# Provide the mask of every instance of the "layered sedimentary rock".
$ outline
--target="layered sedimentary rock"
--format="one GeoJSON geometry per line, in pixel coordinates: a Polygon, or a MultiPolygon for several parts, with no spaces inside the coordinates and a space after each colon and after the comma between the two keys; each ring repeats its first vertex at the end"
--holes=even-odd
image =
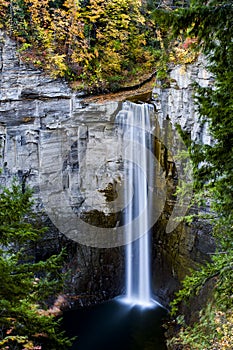
{"type": "MultiPolygon", "coordinates": [[[[213,239],[210,234],[212,228],[206,220],[199,220],[194,222],[191,226],[185,223],[181,224],[174,230],[166,235],[163,228],[166,224],[168,219],[168,213],[172,211],[172,196],[170,196],[170,201],[167,202],[165,210],[156,224],[154,228],[154,234],[155,238],[154,243],[154,254],[153,265],[155,289],[162,297],[165,293],[167,296],[177,288],[180,282],[189,271],[190,268],[194,268],[199,264],[209,258],[209,253],[213,252],[215,248],[215,244],[213,239]],[[164,273],[156,276],[156,265],[161,265],[164,273]]],[[[161,82],[157,83],[153,90],[154,103],[156,107],[159,122],[162,126],[165,120],[170,120],[173,131],[178,123],[191,140],[199,143],[210,144],[212,141],[208,131],[208,123],[203,124],[199,122],[199,117],[198,108],[194,98],[194,91],[193,84],[196,83],[203,87],[212,87],[214,82],[213,76],[206,70],[207,62],[203,56],[199,56],[198,60],[195,63],[187,65],[179,65],[170,70],[168,79],[165,83],[161,82]]],[[[174,189],[174,179],[167,177],[167,185],[171,193],[174,189]]]]}
{"type": "MultiPolygon", "coordinates": [[[[105,249],[100,246],[90,247],[84,240],[67,238],[57,221],[51,203],[56,207],[64,203],[75,214],[79,214],[84,222],[94,227],[113,227],[118,226],[120,218],[119,210],[114,210],[113,203],[117,197],[122,181],[122,160],[120,156],[118,138],[114,121],[123,103],[112,101],[100,104],[83,102],[82,95],[72,91],[65,81],[52,79],[41,71],[27,65],[22,62],[18,53],[16,44],[1,31],[0,36],[0,129],[1,149],[0,166],[3,170],[0,179],[3,185],[9,186],[14,176],[18,177],[23,190],[27,184],[34,190],[35,210],[50,229],[45,239],[37,249],[37,254],[43,257],[67,246],[70,253],[66,268],[71,270],[70,287],[70,294],[85,295],[93,301],[105,299],[121,293],[124,288],[124,249],[120,247],[105,249]],[[63,193],[63,197],[56,194],[63,193]]],[[[168,188],[168,199],[163,213],[154,228],[153,265],[153,288],[164,299],[169,299],[188,268],[203,260],[209,250],[213,249],[213,242],[209,239],[203,224],[192,228],[181,224],[174,232],[166,233],[166,226],[174,206],[173,194],[175,189],[177,172],[171,149],[164,137],[171,138],[171,145],[174,133],[171,126],[171,132],[167,131],[166,135],[160,138],[160,133],[155,132],[155,153],[164,174],[161,186],[168,188]]],[[[157,125],[161,130],[168,118],[173,124],[178,123],[191,134],[192,139],[210,142],[206,127],[201,127],[198,122],[196,109],[192,97],[193,90],[191,84],[193,79],[205,85],[212,84],[211,78],[203,66],[203,62],[198,62],[191,66],[187,66],[185,72],[176,67],[170,72],[171,80],[171,87],[156,86],[153,91],[154,104],[158,115],[157,125]]],[[[87,232],[80,230],[83,235],[87,238],[87,232]]],[[[69,226],[64,217],[65,227],[69,226]]]]}
{"type": "Polygon", "coordinates": [[[80,209],[85,215],[86,222],[91,220],[96,226],[103,225],[112,220],[114,226],[115,218],[111,213],[110,198],[119,176],[118,172],[119,164],[117,157],[117,137],[114,133],[114,121],[116,113],[120,107],[116,101],[100,105],[90,104],[86,106],[82,103],[80,96],[72,92],[63,80],[54,80],[40,71],[24,64],[20,59],[17,49],[16,44],[1,31],[0,43],[0,127],[1,151],[0,165],[2,172],[0,176],[2,185],[9,186],[15,176],[19,179],[23,191],[27,184],[32,188],[36,211],[49,228],[46,239],[37,250],[37,254],[43,257],[60,249],[62,245],[67,245],[72,253],[68,265],[72,272],[72,291],[94,295],[98,298],[98,292],[102,295],[118,293],[122,286],[122,280],[123,260],[117,248],[108,252],[104,249],[92,248],[70,241],[57,230],[56,222],[52,223],[48,218],[48,204],[50,199],[56,192],[59,178],[59,186],[66,191],[69,203],[74,211],[80,209]]]}
{"type": "Polygon", "coordinates": [[[208,131],[208,124],[206,123],[202,125],[199,120],[198,108],[194,98],[194,91],[193,84],[196,83],[203,87],[213,87],[214,79],[211,73],[206,69],[207,63],[204,57],[200,55],[197,60],[197,61],[191,64],[181,65],[177,65],[170,70],[168,80],[164,85],[162,82],[157,83],[153,90],[153,96],[158,115],[159,120],[164,120],[169,119],[173,125],[179,124],[183,130],[188,132],[192,140],[201,142],[209,145],[211,141],[208,131]]]}

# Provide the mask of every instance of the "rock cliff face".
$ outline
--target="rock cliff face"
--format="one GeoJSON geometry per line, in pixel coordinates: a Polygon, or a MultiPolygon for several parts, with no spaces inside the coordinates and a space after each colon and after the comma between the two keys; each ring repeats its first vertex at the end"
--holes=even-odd
{"type": "MultiPolygon", "coordinates": [[[[65,236],[55,227],[58,219],[52,211],[50,203],[65,203],[86,222],[96,227],[114,227],[120,219],[119,214],[114,212],[111,203],[116,198],[117,186],[121,186],[122,172],[122,163],[119,157],[119,146],[114,119],[122,106],[121,102],[108,102],[101,104],[85,103],[81,95],[71,91],[65,81],[52,79],[40,71],[26,65],[20,60],[15,43],[0,31],[0,129],[1,151],[0,166],[3,170],[0,176],[1,183],[8,186],[15,175],[19,178],[23,191],[26,184],[34,190],[35,208],[41,218],[49,227],[48,235],[37,249],[37,254],[41,256],[57,251],[63,246],[67,246],[70,253],[66,268],[71,271],[69,292],[74,295],[81,295],[94,302],[115,296],[124,290],[124,249],[120,247],[106,249],[84,245],[85,241],[78,239],[71,240],[65,236]],[[58,197],[57,193],[62,190],[66,197],[58,197]],[[48,212],[55,222],[54,226],[48,218],[48,212]]],[[[175,173],[174,161],[160,140],[156,140],[156,154],[166,174],[167,186],[171,191],[163,213],[154,228],[153,251],[153,284],[155,292],[166,302],[177,287],[187,269],[206,258],[206,253],[215,247],[208,235],[208,227],[202,222],[191,228],[181,223],[175,231],[168,234],[165,229],[174,205],[172,198],[175,182],[172,177],[175,173]]],[[[211,78],[203,67],[203,62],[198,62],[194,65],[188,66],[186,72],[180,72],[180,66],[171,71],[172,87],[164,89],[160,86],[155,87],[153,91],[154,102],[158,115],[158,121],[160,125],[169,118],[173,124],[180,123],[183,128],[190,132],[192,138],[210,142],[206,129],[201,128],[197,120],[197,112],[193,102],[191,83],[193,79],[204,84],[211,84],[211,78]]]]}
{"type": "Polygon", "coordinates": [[[57,251],[64,245],[69,247],[70,255],[69,268],[72,272],[71,282],[72,286],[71,291],[79,294],[94,295],[96,300],[118,294],[122,288],[123,278],[123,260],[120,248],[110,249],[110,252],[105,249],[93,248],[71,241],[61,234],[48,218],[46,214],[47,204],[51,196],[56,192],[57,178],[54,174],[58,176],[69,199],[70,206],[75,210],[81,208],[85,215],[87,221],[92,220],[94,224],[99,225],[106,224],[106,220],[115,222],[115,218],[108,215],[110,211],[108,197],[113,192],[112,188],[118,180],[118,165],[116,157],[116,146],[117,138],[114,134],[114,119],[121,105],[116,102],[111,102],[100,105],[89,104],[88,106],[83,105],[80,96],[72,92],[64,81],[52,79],[42,72],[22,63],[18,54],[16,44],[1,31],[0,38],[0,126],[1,153],[0,166],[3,170],[0,176],[1,184],[9,186],[14,176],[18,177],[22,186],[22,191],[27,184],[33,189],[35,202],[35,209],[49,228],[48,235],[37,250],[37,254],[41,256],[57,251]]]}
{"type": "Polygon", "coordinates": [[[207,62],[203,56],[199,56],[198,60],[195,63],[187,65],[179,65],[170,70],[169,77],[169,86],[163,88],[163,83],[161,82],[154,87],[153,92],[153,96],[158,115],[159,121],[169,119],[173,125],[179,124],[183,130],[187,131],[193,141],[199,141],[206,144],[210,144],[211,141],[208,132],[208,124],[201,125],[198,121],[198,112],[193,95],[193,83],[197,83],[203,87],[209,87],[213,86],[214,79],[213,78],[206,68],[207,62]]]}
{"type": "MultiPolygon", "coordinates": [[[[189,271],[190,268],[194,268],[198,263],[202,263],[209,258],[209,253],[213,252],[215,248],[215,244],[213,239],[210,235],[211,227],[206,221],[196,221],[190,226],[184,223],[180,225],[169,234],[165,234],[164,230],[164,226],[166,226],[168,213],[172,211],[171,200],[167,205],[163,213],[154,228],[154,248],[153,269],[155,276],[153,279],[155,284],[154,288],[163,299],[164,293],[169,300],[174,291],[179,285],[179,283],[189,271]],[[162,266],[163,274],[156,276],[156,266],[162,266]]],[[[211,145],[212,140],[208,132],[208,124],[200,125],[198,118],[198,110],[193,95],[193,83],[197,83],[203,87],[212,87],[214,80],[206,68],[207,63],[202,55],[198,59],[194,64],[176,66],[170,70],[169,77],[170,84],[163,86],[162,82],[155,86],[152,94],[158,117],[159,122],[162,126],[164,120],[170,120],[173,130],[178,123],[193,141],[211,145]]],[[[168,184],[172,189],[175,183],[167,178],[168,184]]]]}

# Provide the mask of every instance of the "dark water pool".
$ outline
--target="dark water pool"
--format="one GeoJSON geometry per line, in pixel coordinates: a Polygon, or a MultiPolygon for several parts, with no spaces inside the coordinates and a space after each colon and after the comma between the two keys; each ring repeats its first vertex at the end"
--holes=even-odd
{"type": "Polygon", "coordinates": [[[71,350],[166,350],[166,348],[162,326],[162,320],[166,317],[167,311],[158,304],[151,308],[143,308],[136,306],[132,307],[117,300],[113,300],[90,308],[67,311],[64,315],[64,327],[68,335],[77,337],[72,346],[71,350]]]}

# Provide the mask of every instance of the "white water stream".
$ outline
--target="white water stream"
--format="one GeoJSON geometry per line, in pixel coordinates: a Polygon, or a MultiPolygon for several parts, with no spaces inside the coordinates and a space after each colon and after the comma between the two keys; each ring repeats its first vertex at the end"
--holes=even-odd
{"type": "Polygon", "coordinates": [[[153,171],[150,162],[152,147],[151,132],[150,113],[152,106],[148,104],[137,104],[129,102],[124,102],[122,111],[117,115],[117,122],[122,133],[124,164],[124,185],[125,189],[124,196],[125,207],[124,214],[124,222],[126,242],[131,242],[126,245],[126,256],[125,260],[126,270],[126,292],[125,301],[131,304],[146,306],[150,306],[152,302],[151,287],[150,281],[151,277],[150,264],[150,211],[152,207],[150,191],[153,185],[153,171]]]}

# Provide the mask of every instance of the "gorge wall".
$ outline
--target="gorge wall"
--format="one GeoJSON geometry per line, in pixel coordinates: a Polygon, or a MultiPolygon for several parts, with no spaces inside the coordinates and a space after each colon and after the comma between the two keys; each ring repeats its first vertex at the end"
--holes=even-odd
{"type": "MultiPolygon", "coordinates": [[[[170,234],[164,234],[164,228],[167,222],[167,213],[171,212],[172,208],[172,199],[167,205],[164,212],[154,227],[155,232],[154,249],[155,255],[153,260],[155,265],[161,265],[164,273],[154,277],[157,293],[163,298],[164,292],[168,298],[172,297],[174,291],[179,287],[179,283],[189,271],[190,268],[194,268],[199,264],[209,259],[210,255],[215,249],[215,244],[213,239],[210,234],[211,230],[210,224],[205,220],[197,220],[190,225],[182,223],[170,234]]],[[[206,70],[207,63],[204,57],[200,55],[195,63],[179,65],[172,67],[169,72],[168,83],[158,82],[155,86],[152,94],[159,122],[161,125],[168,119],[171,123],[174,130],[177,123],[187,133],[192,141],[207,144],[211,144],[212,140],[208,132],[208,123],[200,124],[198,109],[194,99],[194,94],[193,83],[197,83],[203,87],[212,87],[214,82],[213,76],[206,70]]],[[[168,177],[167,181],[173,189],[174,183],[168,177]]],[[[193,307],[193,311],[200,308],[197,302],[193,307]]],[[[152,271],[156,271],[155,267],[152,271]]]]}
{"type": "MultiPolygon", "coordinates": [[[[64,199],[67,205],[87,223],[95,227],[115,227],[121,218],[119,212],[113,209],[112,202],[122,182],[122,161],[119,156],[119,146],[115,123],[115,117],[122,107],[122,102],[110,101],[100,104],[85,101],[80,93],[73,92],[64,81],[52,79],[39,70],[24,64],[21,60],[14,42],[1,31],[0,36],[0,129],[1,151],[0,166],[3,170],[0,176],[1,184],[9,186],[14,176],[18,177],[23,191],[26,184],[34,190],[35,208],[41,221],[50,228],[44,240],[37,248],[37,255],[44,256],[58,251],[65,245],[69,251],[69,257],[65,268],[71,271],[68,291],[71,295],[82,296],[79,301],[95,302],[112,297],[122,292],[124,288],[124,249],[118,246],[110,248],[85,245],[86,232],[80,232],[80,238],[76,239],[70,234],[63,235],[66,224],[59,230],[59,225],[53,224],[47,214],[54,219],[54,213],[51,209],[51,202],[54,206],[64,199]],[[56,196],[59,191],[65,193],[65,198],[56,196]]],[[[152,265],[154,290],[166,304],[189,268],[206,259],[215,246],[208,233],[210,228],[205,222],[198,222],[190,227],[182,222],[172,233],[166,233],[166,226],[174,205],[173,194],[175,186],[175,161],[160,139],[155,138],[156,155],[164,171],[165,185],[169,190],[163,213],[153,228],[153,244],[152,265]]],[[[198,115],[192,97],[192,79],[204,85],[212,84],[212,79],[205,69],[202,59],[186,68],[185,72],[182,67],[176,67],[170,72],[171,82],[170,87],[156,86],[152,92],[153,102],[157,111],[154,122],[163,127],[163,123],[169,119],[173,129],[178,122],[191,135],[192,139],[211,143],[207,131],[207,126],[201,127],[198,122],[198,115]]]]}
{"type": "MultiPolygon", "coordinates": [[[[67,246],[70,253],[70,260],[67,264],[71,272],[71,293],[90,295],[94,295],[96,300],[103,298],[119,293],[122,286],[123,261],[120,248],[111,249],[111,253],[106,253],[106,249],[93,248],[78,244],[68,239],[52,224],[47,215],[41,193],[42,184],[46,184],[46,189],[50,184],[51,194],[57,181],[53,181],[53,175],[60,159],[60,173],[63,178],[64,187],[68,186],[71,191],[74,186],[76,190],[76,196],[71,196],[71,205],[78,207],[82,202],[86,213],[92,207],[93,220],[101,220],[99,212],[95,213],[95,205],[97,201],[97,209],[108,212],[108,201],[106,201],[105,192],[99,192],[113,182],[113,174],[117,177],[114,166],[114,145],[112,135],[115,116],[119,107],[117,102],[100,105],[92,105],[84,106],[79,95],[72,92],[64,81],[52,79],[42,72],[24,64],[20,59],[15,42],[10,39],[1,31],[0,44],[0,124],[1,152],[0,165],[2,172],[0,176],[2,185],[9,186],[14,176],[18,178],[23,189],[26,184],[32,188],[35,202],[35,209],[42,220],[49,228],[49,232],[38,248],[36,254],[43,257],[59,250],[63,246],[67,246]],[[65,138],[59,140],[59,130],[65,138]],[[60,150],[66,143],[67,149],[60,150]],[[78,178],[74,175],[79,173],[78,178]]],[[[102,215],[103,221],[107,215],[102,215]]]]}

